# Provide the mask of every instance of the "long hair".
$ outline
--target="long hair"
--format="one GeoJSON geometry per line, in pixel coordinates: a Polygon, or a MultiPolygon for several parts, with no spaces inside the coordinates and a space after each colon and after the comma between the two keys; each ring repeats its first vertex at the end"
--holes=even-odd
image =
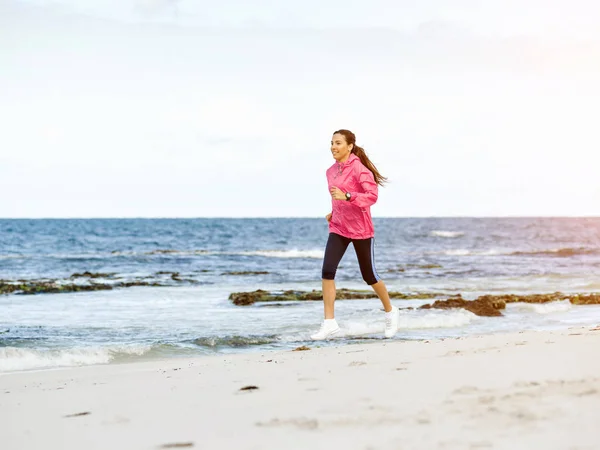
{"type": "Polygon", "coordinates": [[[373,163],[371,162],[363,148],[356,145],[356,138],[355,134],[348,130],[342,129],[337,131],[332,134],[340,134],[344,136],[347,144],[349,145],[352,144],[354,148],[350,151],[353,153],[360,159],[363,165],[369,169],[372,173],[374,177],[375,181],[378,185],[383,186],[388,180],[387,178],[381,175],[373,163]]]}

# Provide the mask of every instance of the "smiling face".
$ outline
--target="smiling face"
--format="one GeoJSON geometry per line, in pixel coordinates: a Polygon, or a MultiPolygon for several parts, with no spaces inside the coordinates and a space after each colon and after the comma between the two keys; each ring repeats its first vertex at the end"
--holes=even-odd
{"type": "Polygon", "coordinates": [[[348,158],[350,154],[354,144],[347,144],[345,136],[341,134],[337,133],[333,135],[331,143],[331,151],[333,156],[336,161],[341,162],[345,162],[348,158]]]}

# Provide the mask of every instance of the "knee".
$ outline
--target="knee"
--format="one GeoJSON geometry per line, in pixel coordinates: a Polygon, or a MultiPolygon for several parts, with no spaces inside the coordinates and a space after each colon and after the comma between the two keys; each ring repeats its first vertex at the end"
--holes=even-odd
{"type": "Polygon", "coordinates": [[[367,285],[371,286],[377,283],[380,280],[373,274],[369,274],[367,275],[363,275],[363,279],[367,285]]]}

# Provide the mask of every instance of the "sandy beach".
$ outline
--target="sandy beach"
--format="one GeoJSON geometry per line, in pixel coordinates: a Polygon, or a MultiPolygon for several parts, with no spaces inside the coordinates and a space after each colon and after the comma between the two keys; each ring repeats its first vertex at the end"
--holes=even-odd
{"type": "Polygon", "coordinates": [[[282,351],[108,365],[3,374],[0,378],[0,440],[2,449],[151,449],[155,448],[310,449],[466,449],[600,449],[600,357],[600,327],[579,327],[561,331],[528,332],[415,342],[379,341],[369,344],[294,351],[282,351]]]}

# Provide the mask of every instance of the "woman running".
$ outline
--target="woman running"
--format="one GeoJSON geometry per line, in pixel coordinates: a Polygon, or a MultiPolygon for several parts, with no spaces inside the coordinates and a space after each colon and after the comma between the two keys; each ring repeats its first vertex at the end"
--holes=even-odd
{"type": "Polygon", "coordinates": [[[332,201],[332,212],[325,217],[329,223],[329,235],[326,247],[322,270],[322,285],[324,305],[324,320],[319,331],[310,337],[314,340],[324,340],[338,333],[340,329],[334,317],[334,304],[336,295],[335,276],[339,264],[349,244],[353,244],[364,281],[373,288],[383,305],[385,312],[385,338],[391,338],[397,332],[399,315],[399,309],[391,304],[386,286],[377,273],[374,264],[374,228],[369,208],[378,200],[378,185],[383,185],[387,179],[381,175],[367,156],[363,148],[356,145],[356,136],[350,131],[341,129],[335,132],[331,142],[331,151],[336,162],[325,172],[332,201]]]}

